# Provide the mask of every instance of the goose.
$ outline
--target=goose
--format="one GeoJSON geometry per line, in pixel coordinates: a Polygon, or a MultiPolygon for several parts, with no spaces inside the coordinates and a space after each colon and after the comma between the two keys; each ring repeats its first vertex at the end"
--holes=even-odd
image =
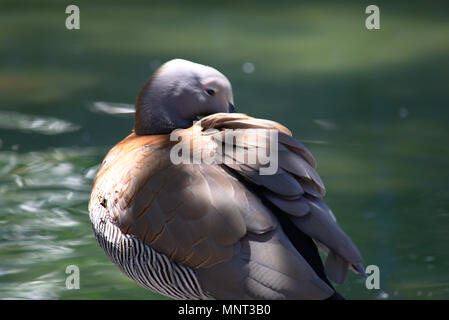
{"type": "Polygon", "coordinates": [[[134,126],[132,133],[112,148],[104,159],[93,183],[89,204],[89,214],[95,236],[100,246],[121,271],[137,283],[154,292],[176,299],[326,299],[337,300],[344,299],[334,288],[331,281],[341,284],[347,280],[348,269],[366,277],[361,264],[361,254],[353,242],[338,225],[334,215],[322,199],[326,190],[316,170],[316,161],[308,149],[293,137],[288,128],[274,121],[254,118],[235,110],[231,83],[222,73],[211,67],[181,59],[174,59],[163,64],[142,87],[136,99],[134,126]],[[262,174],[262,169],[266,167],[261,161],[250,161],[237,156],[272,149],[277,151],[277,168],[272,174],[262,174]],[[277,133],[275,143],[269,145],[256,138],[267,132],[277,133]],[[192,154],[213,155],[212,161],[192,161],[192,154]],[[173,156],[184,150],[193,152],[176,163],[173,156]],[[232,129],[237,138],[226,139],[225,134],[232,129]]]}

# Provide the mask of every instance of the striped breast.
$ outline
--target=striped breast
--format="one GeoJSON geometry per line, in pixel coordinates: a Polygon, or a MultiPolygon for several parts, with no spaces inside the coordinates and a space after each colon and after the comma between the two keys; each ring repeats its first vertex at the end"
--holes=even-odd
{"type": "Polygon", "coordinates": [[[209,296],[201,287],[195,274],[191,268],[179,264],[171,260],[165,255],[158,252],[134,236],[122,233],[120,229],[114,224],[106,209],[100,205],[92,208],[90,214],[95,236],[101,247],[110,258],[118,267],[123,273],[142,286],[150,290],[170,297],[176,299],[205,299],[209,296]]]}

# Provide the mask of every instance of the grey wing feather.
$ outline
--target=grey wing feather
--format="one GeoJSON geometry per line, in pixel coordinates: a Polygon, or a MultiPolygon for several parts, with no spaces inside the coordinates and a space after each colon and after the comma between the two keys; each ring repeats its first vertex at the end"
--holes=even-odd
{"type": "MultiPolygon", "coordinates": [[[[257,163],[249,165],[238,161],[243,153],[246,158],[252,152],[257,152],[257,139],[250,139],[238,138],[231,141],[233,148],[220,148],[223,157],[233,161],[224,164],[238,175],[249,182],[265,189],[264,197],[284,212],[288,213],[291,220],[298,228],[324,247],[328,255],[325,270],[330,279],[338,283],[344,282],[347,276],[347,271],[349,267],[360,273],[362,269],[359,263],[361,259],[360,253],[352,241],[339,226],[332,212],[321,199],[325,194],[325,188],[321,179],[315,170],[316,162],[309,150],[289,134],[288,129],[284,130],[282,126],[269,121],[251,118],[244,115],[233,114],[220,121],[218,116],[214,115],[215,122],[211,121],[207,122],[207,127],[239,129],[237,128],[253,129],[252,134],[262,136],[261,131],[274,128],[279,130],[278,141],[279,159],[279,167],[276,173],[270,176],[260,175],[259,170],[261,165],[257,163]]],[[[216,138],[216,144],[222,144],[231,143],[223,138],[223,131],[216,138]]],[[[266,148],[265,143],[259,148],[266,148]]]]}
{"type": "Polygon", "coordinates": [[[213,296],[220,299],[325,299],[332,295],[334,290],[318,277],[308,264],[294,248],[279,228],[274,231],[263,235],[248,235],[241,240],[231,260],[210,268],[195,270],[203,288],[213,296]]]}

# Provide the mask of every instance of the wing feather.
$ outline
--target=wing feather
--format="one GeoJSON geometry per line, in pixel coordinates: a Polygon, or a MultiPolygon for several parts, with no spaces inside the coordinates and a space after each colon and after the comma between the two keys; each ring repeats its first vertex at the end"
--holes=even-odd
{"type": "MultiPolygon", "coordinates": [[[[321,243],[330,249],[326,269],[333,280],[340,283],[345,280],[348,267],[352,264],[357,265],[361,260],[360,253],[352,241],[339,226],[332,212],[321,198],[325,195],[325,187],[321,179],[315,170],[316,162],[309,150],[303,145],[292,137],[290,131],[281,125],[277,125],[271,121],[250,118],[246,115],[237,114],[227,115],[216,114],[210,117],[205,118],[203,129],[222,129],[219,133],[215,134],[214,139],[224,164],[243,179],[259,187],[264,187],[263,196],[281,210],[289,214],[291,219],[298,228],[317,242],[321,243]],[[279,167],[274,175],[260,175],[260,170],[263,166],[259,163],[247,164],[240,159],[247,159],[252,153],[256,153],[261,149],[268,150],[267,143],[258,144],[265,130],[279,129],[278,138],[278,161],[279,167]],[[235,132],[236,138],[231,140],[226,140],[223,133],[224,128],[241,129],[252,129],[243,131],[241,135],[249,135],[249,137],[240,137],[235,132]],[[231,143],[233,148],[225,147],[231,143]]],[[[198,124],[203,125],[202,121],[198,124]]]]}

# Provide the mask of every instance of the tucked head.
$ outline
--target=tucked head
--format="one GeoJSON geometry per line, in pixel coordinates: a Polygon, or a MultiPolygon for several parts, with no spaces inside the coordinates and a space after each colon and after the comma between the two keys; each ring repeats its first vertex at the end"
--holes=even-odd
{"type": "Polygon", "coordinates": [[[174,59],[162,65],[145,84],[139,93],[136,104],[135,125],[135,133],[139,135],[160,134],[166,134],[178,128],[186,128],[191,126],[198,117],[221,112],[234,112],[233,97],[231,85],[228,79],[221,73],[213,68],[181,59],[174,59]]]}

